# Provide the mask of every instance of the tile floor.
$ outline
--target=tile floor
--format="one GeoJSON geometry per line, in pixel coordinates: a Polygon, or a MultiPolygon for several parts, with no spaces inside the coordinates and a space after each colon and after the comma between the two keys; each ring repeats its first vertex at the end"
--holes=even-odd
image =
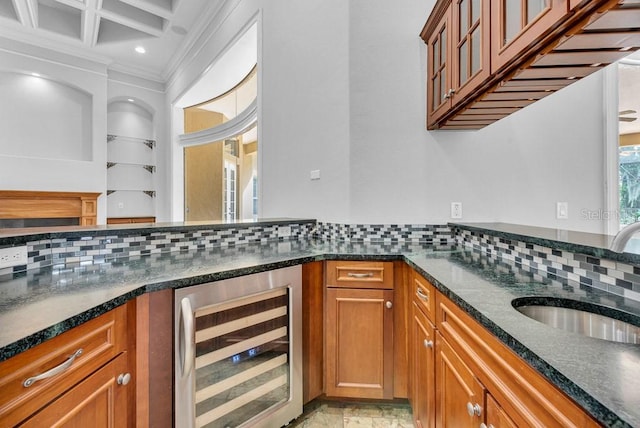
{"type": "Polygon", "coordinates": [[[405,403],[369,403],[326,401],[317,400],[305,406],[304,413],[286,428],[406,428],[413,428],[412,413],[409,405],[405,403]]]}

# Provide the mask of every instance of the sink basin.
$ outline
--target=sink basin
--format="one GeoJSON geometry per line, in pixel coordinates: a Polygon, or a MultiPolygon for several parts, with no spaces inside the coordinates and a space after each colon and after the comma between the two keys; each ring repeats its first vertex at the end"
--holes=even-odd
{"type": "Polygon", "coordinates": [[[623,312],[601,306],[567,299],[545,298],[519,298],[511,302],[515,309],[530,318],[556,328],[594,338],[623,343],[640,344],[640,327],[620,319],[634,316],[623,312]]]}

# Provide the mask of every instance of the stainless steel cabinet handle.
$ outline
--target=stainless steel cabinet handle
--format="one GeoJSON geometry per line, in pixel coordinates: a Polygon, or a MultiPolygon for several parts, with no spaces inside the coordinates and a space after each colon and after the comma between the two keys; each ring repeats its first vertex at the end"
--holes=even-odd
{"type": "Polygon", "coordinates": [[[393,307],[393,303],[391,301],[387,301],[386,304],[385,304],[388,309],[391,309],[393,307]]]}
{"type": "Polygon", "coordinates": [[[426,302],[428,302],[429,298],[429,296],[425,294],[424,293],[420,287],[417,287],[416,289],[416,293],[420,299],[426,302]]]}
{"type": "Polygon", "coordinates": [[[479,404],[473,404],[469,401],[466,406],[469,416],[480,416],[482,413],[482,409],[479,404]]]}
{"type": "Polygon", "coordinates": [[[181,300],[181,323],[182,327],[179,338],[182,375],[184,378],[190,373],[193,368],[195,356],[195,343],[194,320],[194,316],[189,298],[186,297],[181,300]]]}
{"type": "Polygon", "coordinates": [[[423,343],[426,348],[433,348],[433,341],[425,339],[423,343]]]}
{"type": "Polygon", "coordinates": [[[488,425],[488,427],[485,423],[481,423],[480,426],[480,428],[493,428],[495,427],[491,424],[488,425]]]}
{"type": "Polygon", "coordinates": [[[368,278],[373,277],[373,273],[354,273],[351,272],[347,273],[347,276],[353,278],[368,278]]]}
{"type": "Polygon", "coordinates": [[[130,382],[131,378],[131,377],[130,373],[122,373],[124,374],[120,374],[117,378],[117,383],[120,385],[126,385],[130,382]]]}
{"type": "Polygon", "coordinates": [[[80,356],[83,352],[83,348],[79,348],[71,357],[69,357],[66,361],[59,365],[41,374],[26,379],[23,383],[24,388],[32,386],[35,382],[49,378],[53,377],[67,370],[74,362],[76,358],[80,356]]]}

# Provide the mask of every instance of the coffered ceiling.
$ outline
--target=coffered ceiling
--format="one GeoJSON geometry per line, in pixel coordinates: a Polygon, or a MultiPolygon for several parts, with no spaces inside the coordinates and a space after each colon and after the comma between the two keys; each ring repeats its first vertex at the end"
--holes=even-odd
{"type": "Polygon", "coordinates": [[[0,36],[82,56],[101,59],[113,68],[164,81],[177,60],[203,28],[220,9],[224,0],[0,0],[0,36]],[[137,47],[144,47],[145,53],[135,52],[137,47]]]}

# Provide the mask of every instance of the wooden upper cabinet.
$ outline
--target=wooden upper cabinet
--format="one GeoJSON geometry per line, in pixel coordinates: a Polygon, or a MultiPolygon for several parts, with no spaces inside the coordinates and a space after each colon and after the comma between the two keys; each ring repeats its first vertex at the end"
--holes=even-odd
{"type": "Polygon", "coordinates": [[[429,127],[437,123],[442,117],[451,107],[451,92],[453,88],[450,73],[450,46],[448,42],[450,36],[449,32],[451,16],[448,9],[441,17],[433,32],[427,41],[428,50],[427,93],[428,104],[427,109],[428,113],[427,118],[429,127]]]}
{"type": "Polygon", "coordinates": [[[626,56],[640,47],[640,3],[633,0],[438,0],[421,33],[421,37],[427,45],[427,129],[479,129],[505,117],[626,56]]]}
{"type": "Polygon", "coordinates": [[[452,88],[451,101],[454,106],[465,98],[490,76],[490,15],[489,0],[453,0],[451,7],[451,23],[452,28],[451,41],[452,53],[451,64],[452,88]]]}
{"type": "Polygon", "coordinates": [[[491,8],[494,19],[492,23],[493,33],[491,37],[491,72],[498,72],[509,63],[517,60],[528,50],[552,30],[569,12],[568,0],[491,0],[491,8]]]}

